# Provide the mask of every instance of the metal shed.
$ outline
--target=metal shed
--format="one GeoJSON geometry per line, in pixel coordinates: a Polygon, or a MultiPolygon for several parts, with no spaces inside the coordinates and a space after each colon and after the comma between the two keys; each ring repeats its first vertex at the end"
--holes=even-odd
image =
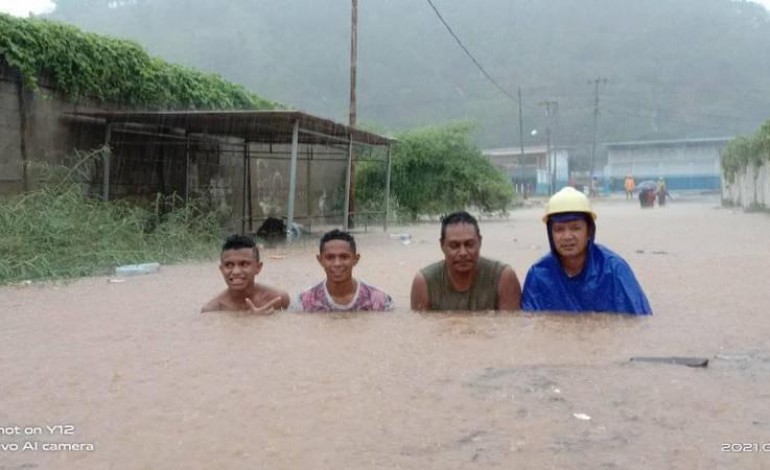
{"type": "MultiPolygon", "coordinates": [[[[186,201],[190,193],[191,161],[191,143],[210,137],[219,138],[232,154],[239,153],[243,167],[243,193],[241,199],[241,231],[253,230],[252,183],[251,163],[254,158],[253,144],[261,144],[270,149],[270,156],[258,158],[289,160],[289,183],[285,217],[290,228],[296,220],[295,203],[297,192],[297,170],[300,144],[333,147],[344,153],[346,162],[345,177],[345,197],[342,228],[347,229],[351,216],[357,214],[349,210],[352,180],[355,162],[361,160],[354,149],[364,147],[369,149],[386,147],[386,165],[384,229],[387,230],[390,202],[391,146],[395,141],[387,137],[298,111],[85,111],[66,114],[67,118],[105,126],[105,145],[115,144],[117,135],[131,134],[148,143],[152,138],[163,138],[159,145],[171,145],[184,146],[184,196],[186,201]],[[273,146],[290,146],[284,157],[272,155],[273,146]]],[[[111,167],[121,155],[107,153],[102,164],[102,195],[105,200],[110,199],[111,167]]],[[[310,179],[310,167],[308,163],[308,182],[310,179]]]]}

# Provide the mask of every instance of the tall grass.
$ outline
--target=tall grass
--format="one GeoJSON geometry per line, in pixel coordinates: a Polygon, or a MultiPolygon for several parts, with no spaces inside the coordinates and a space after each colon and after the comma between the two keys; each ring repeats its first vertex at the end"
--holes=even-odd
{"type": "Polygon", "coordinates": [[[165,198],[159,195],[155,202],[145,207],[122,201],[106,202],[88,195],[71,168],[45,167],[42,171],[44,181],[40,189],[0,201],[0,284],[26,280],[82,276],[109,273],[116,265],[154,261],[165,263],[208,258],[215,255],[221,241],[222,231],[217,214],[206,210],[203,203],[195,202],[185,204],[177,197],[165,198]],[[160,207],[175,206],[169,212],[161,212],[160,207]]]}

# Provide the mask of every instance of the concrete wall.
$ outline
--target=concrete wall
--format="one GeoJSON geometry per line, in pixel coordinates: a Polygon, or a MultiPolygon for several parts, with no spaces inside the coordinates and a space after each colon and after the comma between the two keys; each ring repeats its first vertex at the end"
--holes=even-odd
{"type": "Polygon", "coordinates": [[[23,189],[23,179],[21,145],[21,133],[19,109],[19,100],[18,87],[2,75],[3,70],[0,66],[0,194],[17,193],[23,189]]]}
{"type": "MultiPolygon", "coordinates": [[[[294,215],[297,222],[308,225],[327,222],[342,224],[348,154],[347,148],[305,144],[299,146],[298,155],[296,183],[297,187],[294,204],[294,215]]],[[[252,144],[250,150],[252,159],[252,197],[255,202],[252,212],[252,217],[260,220],[269,216],[284,215],[288,213],[291,144],[252,144]]]]}
{"type": "Polygon", "coordinates": [[[739,206],[745,209],[755,209],[759,208],[770,209],[770,163],[766,162],[760,167],[756,168],[750,165],[744,172],[737,173],[734,182],[730,183],[725,180],[722,189],[722,196],[723,202],[732,205],[739,206]]]}
{"type": "Polygon", "coordinates": [[[71,128],[73,123],[62,117],[63,114],[97,108],[97,104],[88,100],[72,100],[55,91],[42,79],[38,89],[34,93],[22,85],[18,73],[0,61],[0,194],[15,194],[26,189],[32,189],[38,185],[33,169],[36,163],[60,164],[65,162],[65,157],[73,154],[75,148],[86,149],[94,148],[104,143],[104,129],[97,126],[82,125],[77,128],[71,128]]]}

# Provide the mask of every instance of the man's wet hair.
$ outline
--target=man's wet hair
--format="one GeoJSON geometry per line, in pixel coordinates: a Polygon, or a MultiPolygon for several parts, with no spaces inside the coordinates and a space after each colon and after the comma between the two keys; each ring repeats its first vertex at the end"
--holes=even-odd
{"type": "Polygon", "coordinates": [[[229,250],[234,250],[246,248],[252,248],[255,258],[258,262],[260,258],[259,250],[254,239],[247,235],[234,234],[227,237],[222,247],[222,252],[229,250]]]}
{"type": "Polygon", "coordinates": [[[447,226],[464,223],[465,224],[473,225],[478,236],[480,237],[480,232],[477,219],[467,212],[465,211],[457,211],[443,216],[441,220],[441,236],[440,241],[443,242],[445,238],[446,230],[447,226]]]}
{"type": "Polygon", "coordinates": [[[340,240],[348,242],[350,246],[353,253],[356,253],[356,245],[354,237],[348,232],[337,229],[333,229],[333,230],[326,232],[322,237],[320,241],[319,250],[322,254],[324,247],[325,243],[334,240],[340,240]]]}

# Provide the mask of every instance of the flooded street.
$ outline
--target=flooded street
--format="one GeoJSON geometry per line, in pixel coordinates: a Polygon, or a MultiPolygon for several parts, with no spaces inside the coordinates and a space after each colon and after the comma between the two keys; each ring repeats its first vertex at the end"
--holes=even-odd
{"type": "MultiPolygon", "coordinates": [[[[160,273],[129,278],[116,284],[101,276],[67,283],[0,287],[0,429],[0,469],[452,469],[481,468],[566,469],[757,469],[770,468],[770,293],[770,215],[719,208],[717,199],[672,202],[667,208],[640,210],[638,202],[598,201],[597,241],[619,253],[631,264],[656,313],[651,317],[592,316],[418,314],[409,312],[409,289],[416,270],[440,258],[438,223],[394,228],[391,233],[411,233],[410,245],[375,229],[357,236],[362,257],[354,274],[391,293],[398,307],[394,313],[334,315],[283,313],[268,317],[198,313],[200,307],[224,286],[214,263],[163,267],[160,273]],[[628,361],[637,356],[691,356],[711,359],[707,368],[628,361]],[[92,443],[94,450],[41,450],[42,443],[92,443]],[[724,452],[743,443],[759,445],[746,452],[724,452]],[[27,441],[39,443],[37,450],[22,450],[27,441]]],[[[541,207],[514,211],[508,219],[481,221],[483,255],[511,264],[523,283],[527,268],[548,249],[541,207]]],[[[264,250],[261,281],[297,293],[324,275],[315,258],[315,240],[302,246],[264,250]]]]}

